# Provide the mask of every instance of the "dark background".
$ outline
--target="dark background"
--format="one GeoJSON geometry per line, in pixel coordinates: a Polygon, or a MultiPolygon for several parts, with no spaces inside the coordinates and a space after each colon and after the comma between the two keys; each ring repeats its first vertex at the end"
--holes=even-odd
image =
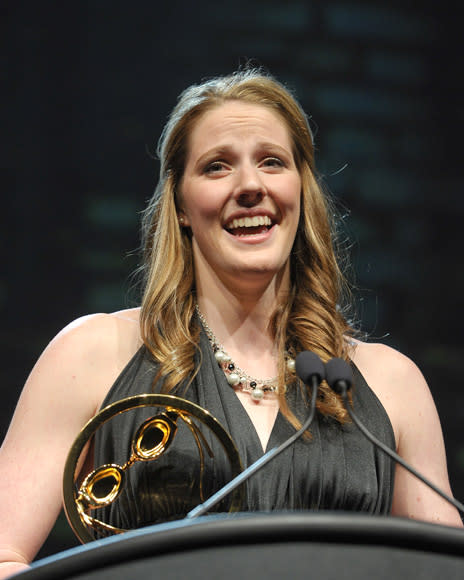
{"type": "MultiPolygon", "coordinates": [[[[2,204],[0,238],[1,375],[2,401],[0,424],[3,437],[22,386],[34,362],[49,340],[72,319],[90,312],[109,311],[135,305],[138,297],[130,291],[139,238],[139,214],[155,186],[158,165],[151,155],[168,114],[182,88],[207,76],[229,73],[251,57],[295,90],[316,128],[318,167],[331,191],[346,210],[346,229],[353,243],[352,257],[358,290],[357,303],[364,330],[415,359],[428,380],[443,423],[452,487],[457,498],[464,500],[463,394],[460,376],[463,356],[461,298],[464,291],[464,275],[461,265],[464,206],[464,179],[461,171],[463,123],[461,22],[452,2],[356,1],[237,0],[233,2],[171,0],[167,2],[146,1],[38,2],[20,0],[7,2],[2,11],[2,133],[1,170],[2,204]]],[[[40,556],[76,543],[62,517],[40,556]]]]}

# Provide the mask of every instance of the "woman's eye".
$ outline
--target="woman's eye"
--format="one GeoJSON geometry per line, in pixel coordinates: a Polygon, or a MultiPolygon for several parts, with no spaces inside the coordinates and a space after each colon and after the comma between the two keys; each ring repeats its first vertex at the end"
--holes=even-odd
{"type": "Polygon", "coordinates": [[[270,167],[280,167],[284,166],[284,164],[282,160],[276,157],[269,157],[264,160],[264,165],[270,167]]]}
{"type": "Polygon", "coordinates": [[[221,171],[225,168],[223,163],[219,161],[215,161],[215,162],[210,163],[205,167],[204,172],[207,173],[216,173],[221,171]]]}

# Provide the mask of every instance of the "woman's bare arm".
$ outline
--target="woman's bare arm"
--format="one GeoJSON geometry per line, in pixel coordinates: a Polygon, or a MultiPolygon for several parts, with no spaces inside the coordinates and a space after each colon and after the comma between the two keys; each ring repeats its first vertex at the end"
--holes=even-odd
{"type": "Polygon", "coordinates": [[[101,314],[79,319],[67,327],[52,340],[35,365],[25,385],[0,452],[0,563],[0,579],[16,571],[19,564],[5,562],[30,563],[49,533],[62,506],[62,480],[64,465],[70,447],[80,429],[96,412],[107,391],[135,350],[135,343],[131,342],[136,326],[134,319],[127,332],[129,322],[117,316],[101,314]]]}
{"type": "MultiPolygon", "coordinates": [[[[384,345],[359,343],[356,348],[353,358],[370,386],[374,390],[389,414],[395,433],[398,454],[408,463],[448,495],[452,496],[447,469],[446,455],[441,426],[433,399],[424,377],[414,363],[404,355],[384,345]]],[[[454,526],[462,527],[462,520],[457,509],[401,466],[397,466],[396,470],[392,514],[422,520],[454,526]]]]}

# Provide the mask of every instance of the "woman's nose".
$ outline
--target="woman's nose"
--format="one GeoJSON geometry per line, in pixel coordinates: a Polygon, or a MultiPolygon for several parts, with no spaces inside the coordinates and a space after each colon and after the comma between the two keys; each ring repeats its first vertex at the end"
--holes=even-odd
{"type": "Polygon", "coordinates": [[[259,203],[263,199],[266,194],[266,190],[258,171],[256,168],[249,165],[247,165],[240,168],[238,181],[235,193],[235,197],[238,204],[247,207],[251,207],[259,203]]]}

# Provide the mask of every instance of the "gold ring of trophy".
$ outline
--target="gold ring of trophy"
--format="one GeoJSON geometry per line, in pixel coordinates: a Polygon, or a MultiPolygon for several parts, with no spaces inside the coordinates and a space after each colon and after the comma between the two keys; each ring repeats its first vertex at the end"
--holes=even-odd
{"type": "MultiPolygon", "coordinates": [[[[228,480],[234,479],[243,469],[236,446],[228,433],[212,414],[198,405],[177,396],[156,394],[143,394],[123,399],[104,408],[85,425],[76,438],[67,457],[63,479],[63,497],[65,514],[75,534],[84,543],[113,534],[121,533],[133,528],[184,517],[188,511],[206,499],[205,492],[205,473],[212,469],[218,449],[224,451],[228,464],[228,480]],[[95,436],[99,437],[105,425],[127,412],[142,413],[142,419],[134,415],[131,421],[135,426],[129,442],[125,442],[117,452],[117,458],[111,457],[110,462],[95,467],[93,455],[95,436]],[[181,430],[183,439],[190,437],[198,453],[195,468],[191,476],[183,474],[184,488],[178,480],[170,484],[165,474],[173,469],[176,456],[168,454],[175,447],[174,442],[181,430]],[[152,502],[148,510],[154,518],[123,527],[119,518],[114,524],[111,514],[113,508],[118,512],[117,501],[125,493],[129,495],[123,500],[135,514],[144,510],[137,504],[138,500],[152,502]],[[152,468],[162,456],[167,463],[159,470],[161,481],[157,480],[156,470],[148,477],[149,488],[140,493],[135,493],[129,482],[129,471],[142,463],[150,463],[152,468]],[[170,517],[169,511],[174,505],[177,509],[177,517],[170,517]],[[92,463],[91,470],[87,472],[88,463],[92,463]],[[184,495],[180,499],[180,489],[184,495]]],[[[225,504],[219,504],[218,511],[236,512],[241,509],[245,487],[241,485],[233,491],[225,504]]],[[[227,480],[214,489],[208,489],[207,496],[213,495],[227,480]]],[[[181,456],[186,457],[185,453],[177,456],[177,465],[181,456]]]]}

